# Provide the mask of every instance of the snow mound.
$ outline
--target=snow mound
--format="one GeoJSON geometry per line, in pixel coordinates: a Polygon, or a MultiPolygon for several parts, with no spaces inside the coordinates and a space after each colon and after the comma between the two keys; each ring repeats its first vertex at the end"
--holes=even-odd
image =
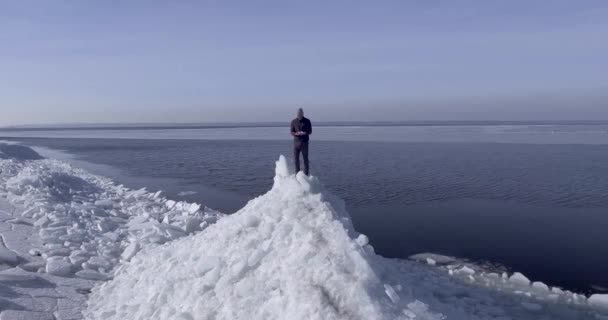
{"type": "MultiPolygon", "coordinates": [[[[14,205],[20,207],[23,221],[37,227],[42,247],[31,255],[40,255],[46,262],[45,268],[40,269],[50,274],[67,277],[74,276],[87,279],[104,280],[112,277],[112,271],[122,260],[127,261],[145,244],[158,245],[182,237],[205,228],[216,221],[221,214],[194,203],[178,202],[164,198],[160,192],[150,193],[144,189],[134,190],[115,184],[112,180],[91,174],[60,161],[39,158],[31,148],[15,144],[0,143],[0,151],[5,159],[0,157],[0,195],[14,205]]],[[[10,259],[0,247],[0,262],[10,259]]]]}
{"type": "Polygon", "coordinates": [[[431,313],[426,305],[385,281],[380,259],[367,243],[366,237],[355,232],[342,202],[326,192],[317,178],[290,174],[285,158],[281,157],[277,163],[273,188],[266,194],[251,201],[237,213],[223,218],[203,232],[140,253],[118,269],[114,279],[96,288],[90,297],[86,316],[91,319],[341,319],[443,319],[443,315],[431,313]]]}

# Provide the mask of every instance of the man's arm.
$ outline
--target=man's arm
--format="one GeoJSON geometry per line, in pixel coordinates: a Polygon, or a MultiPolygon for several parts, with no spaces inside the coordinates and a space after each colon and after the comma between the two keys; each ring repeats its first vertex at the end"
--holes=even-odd
{"type": "Polygon", "coordinates": [[[296,131],[294,126],[294,122],[292,121],[290,125],[290,129],[291,133],[292,136],[296,136],[296,131]]]}
{"type": "Polygon", "coordinates": [[[309,135],[313,134],[312,133],[312,124],[310,120],[308,120],[308,131],[306,133],[309,135]]]}

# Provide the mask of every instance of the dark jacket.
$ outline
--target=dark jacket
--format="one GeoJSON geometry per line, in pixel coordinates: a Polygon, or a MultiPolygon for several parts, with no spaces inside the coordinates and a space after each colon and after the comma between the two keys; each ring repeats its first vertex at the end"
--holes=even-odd
{"type": "Polygon", "coordinates": [[[312,134],[312,126],[311,121],[307,118],[303,117],[301,120],[297,118],[292,121],[291,124],[291,133],[294,138],[295,141],[305,142],[309,141],[309,135],[312,134]],[[304,132],[308,133],[305,135],[299,136],[295,135],[296,133],[301,131],[304,132]]]}

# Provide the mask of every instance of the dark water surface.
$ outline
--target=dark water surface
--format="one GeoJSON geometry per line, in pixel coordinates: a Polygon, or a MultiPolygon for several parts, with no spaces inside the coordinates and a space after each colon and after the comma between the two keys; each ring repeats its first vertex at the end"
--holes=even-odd
{"type": "MultiPolygon", "coordinates": [[[[432,252],[503,264],[512,270],[522,272],[534,280],[589,293],[591,284],[608,288],[608,145],[558,144],[366,142],[346,141],[312,141],[311,146],[312,174],[318,176],[328,188],[345,200],[357,230],[368,235],[377,252],[385,256],[404,258],[418,252],[432,252]]],[[[119,169],[120,173],[106,173],[119,182],[135,187],[148,186],[152,189],[163,189],[170,197],[199,202],[224,212],[232,212],[243,206],[248,199],[264,193],[271,187],[275,161],[279,154],[291,155],[290,141],[115,139],[55,139],[19,138],[23,143],[67,151],[83,161],[107,165],[119,169]]]]}

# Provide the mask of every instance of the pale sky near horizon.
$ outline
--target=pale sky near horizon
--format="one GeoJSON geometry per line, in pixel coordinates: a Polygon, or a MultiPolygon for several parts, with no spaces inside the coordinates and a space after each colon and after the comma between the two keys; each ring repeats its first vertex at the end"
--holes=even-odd
{"type": "Polygon", "coordinates": [[[608,1],[469,0],[349,1],[74,1],[2,1],[0,5],[0,125],[68,123],[289,121],[298,106],[304,107],[308,116],[319,121],[443,120],[541,120],[608,119],[608,1]]]}

